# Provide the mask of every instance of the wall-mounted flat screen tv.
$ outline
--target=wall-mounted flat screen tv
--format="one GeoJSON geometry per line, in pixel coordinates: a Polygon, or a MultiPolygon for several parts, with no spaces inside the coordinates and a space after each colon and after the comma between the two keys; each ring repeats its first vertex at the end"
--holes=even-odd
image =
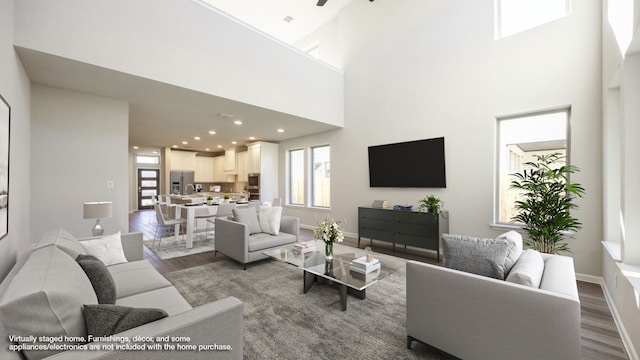
{"type": "Polygon", "coordinates": [[[372,146],[368,148],[370,187],[446,188],[445,153],[444,137],[389,144],[372,146]]]}

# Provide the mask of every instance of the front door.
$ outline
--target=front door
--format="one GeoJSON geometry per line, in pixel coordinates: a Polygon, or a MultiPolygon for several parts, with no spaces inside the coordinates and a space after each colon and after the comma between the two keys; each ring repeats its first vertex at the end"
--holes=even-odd
{"type": "Polygon", "coordinates": [[[153,199],[158,195],[160,187],[159,178],[159,169],[138,169],[138,210],[147,209],[152,209],[154,204],[153,199]]]}

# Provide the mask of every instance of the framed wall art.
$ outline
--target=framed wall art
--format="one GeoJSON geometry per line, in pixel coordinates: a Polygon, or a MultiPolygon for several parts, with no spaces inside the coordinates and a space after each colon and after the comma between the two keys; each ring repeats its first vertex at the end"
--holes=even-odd
{"type": "Polygon", "coordinates": [[[10,118],[11,108],[4,98],[0,94],[0,239],[4,238],[8,233],[9,199],[9,166],[10,118]]]}

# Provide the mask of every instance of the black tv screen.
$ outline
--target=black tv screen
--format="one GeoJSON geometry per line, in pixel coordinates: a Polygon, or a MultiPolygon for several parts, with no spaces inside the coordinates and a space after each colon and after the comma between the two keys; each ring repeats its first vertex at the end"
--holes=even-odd
{"type": "Polygon", "coordinates": [[[370,187],[405,187],[412,188],[416,187],[441,188],[446,188],[445,155],[444,137],[373,146],[368,147],[369,165],[369,173],[370,187]]]}

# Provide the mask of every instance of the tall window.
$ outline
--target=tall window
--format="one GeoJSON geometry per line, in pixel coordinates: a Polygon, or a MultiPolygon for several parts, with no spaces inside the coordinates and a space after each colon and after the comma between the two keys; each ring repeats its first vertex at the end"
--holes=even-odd
{"type": "Polygon", "coordinates": [[[330,207],[330,147],[329,145],[312,148],[312,185],[311,183],[312,191],[312,206],[317,207],[330,207]]]}
{"type": "Polygon", "coordinates": [[[495,38],[497,39],[515,34],[544,24],[566,16],[570,14],[570,0],[495,0],[495,38]]]}
{"type": "Polygon", "coordinates": [[[288,198],[289,204],[296,205],[304,205],[305,174],[304,167],[304,149],[289,150],[289,191],[288,198]]]}
{"type": "Polygon", "coordinates": [[[510,183],[513,179],[512,174],[523,170],[524,163],[535,160],[536,155],[559,153],[568,158],[568,150],[567,150],[570,108],[545,111],[498,118],[498,152],[497,156],[498,162],[496,219],[498,223],[510,223],[512,218],[516,213],[514,206],[519,197],[518,191],[510,188],[510,183]]]}

